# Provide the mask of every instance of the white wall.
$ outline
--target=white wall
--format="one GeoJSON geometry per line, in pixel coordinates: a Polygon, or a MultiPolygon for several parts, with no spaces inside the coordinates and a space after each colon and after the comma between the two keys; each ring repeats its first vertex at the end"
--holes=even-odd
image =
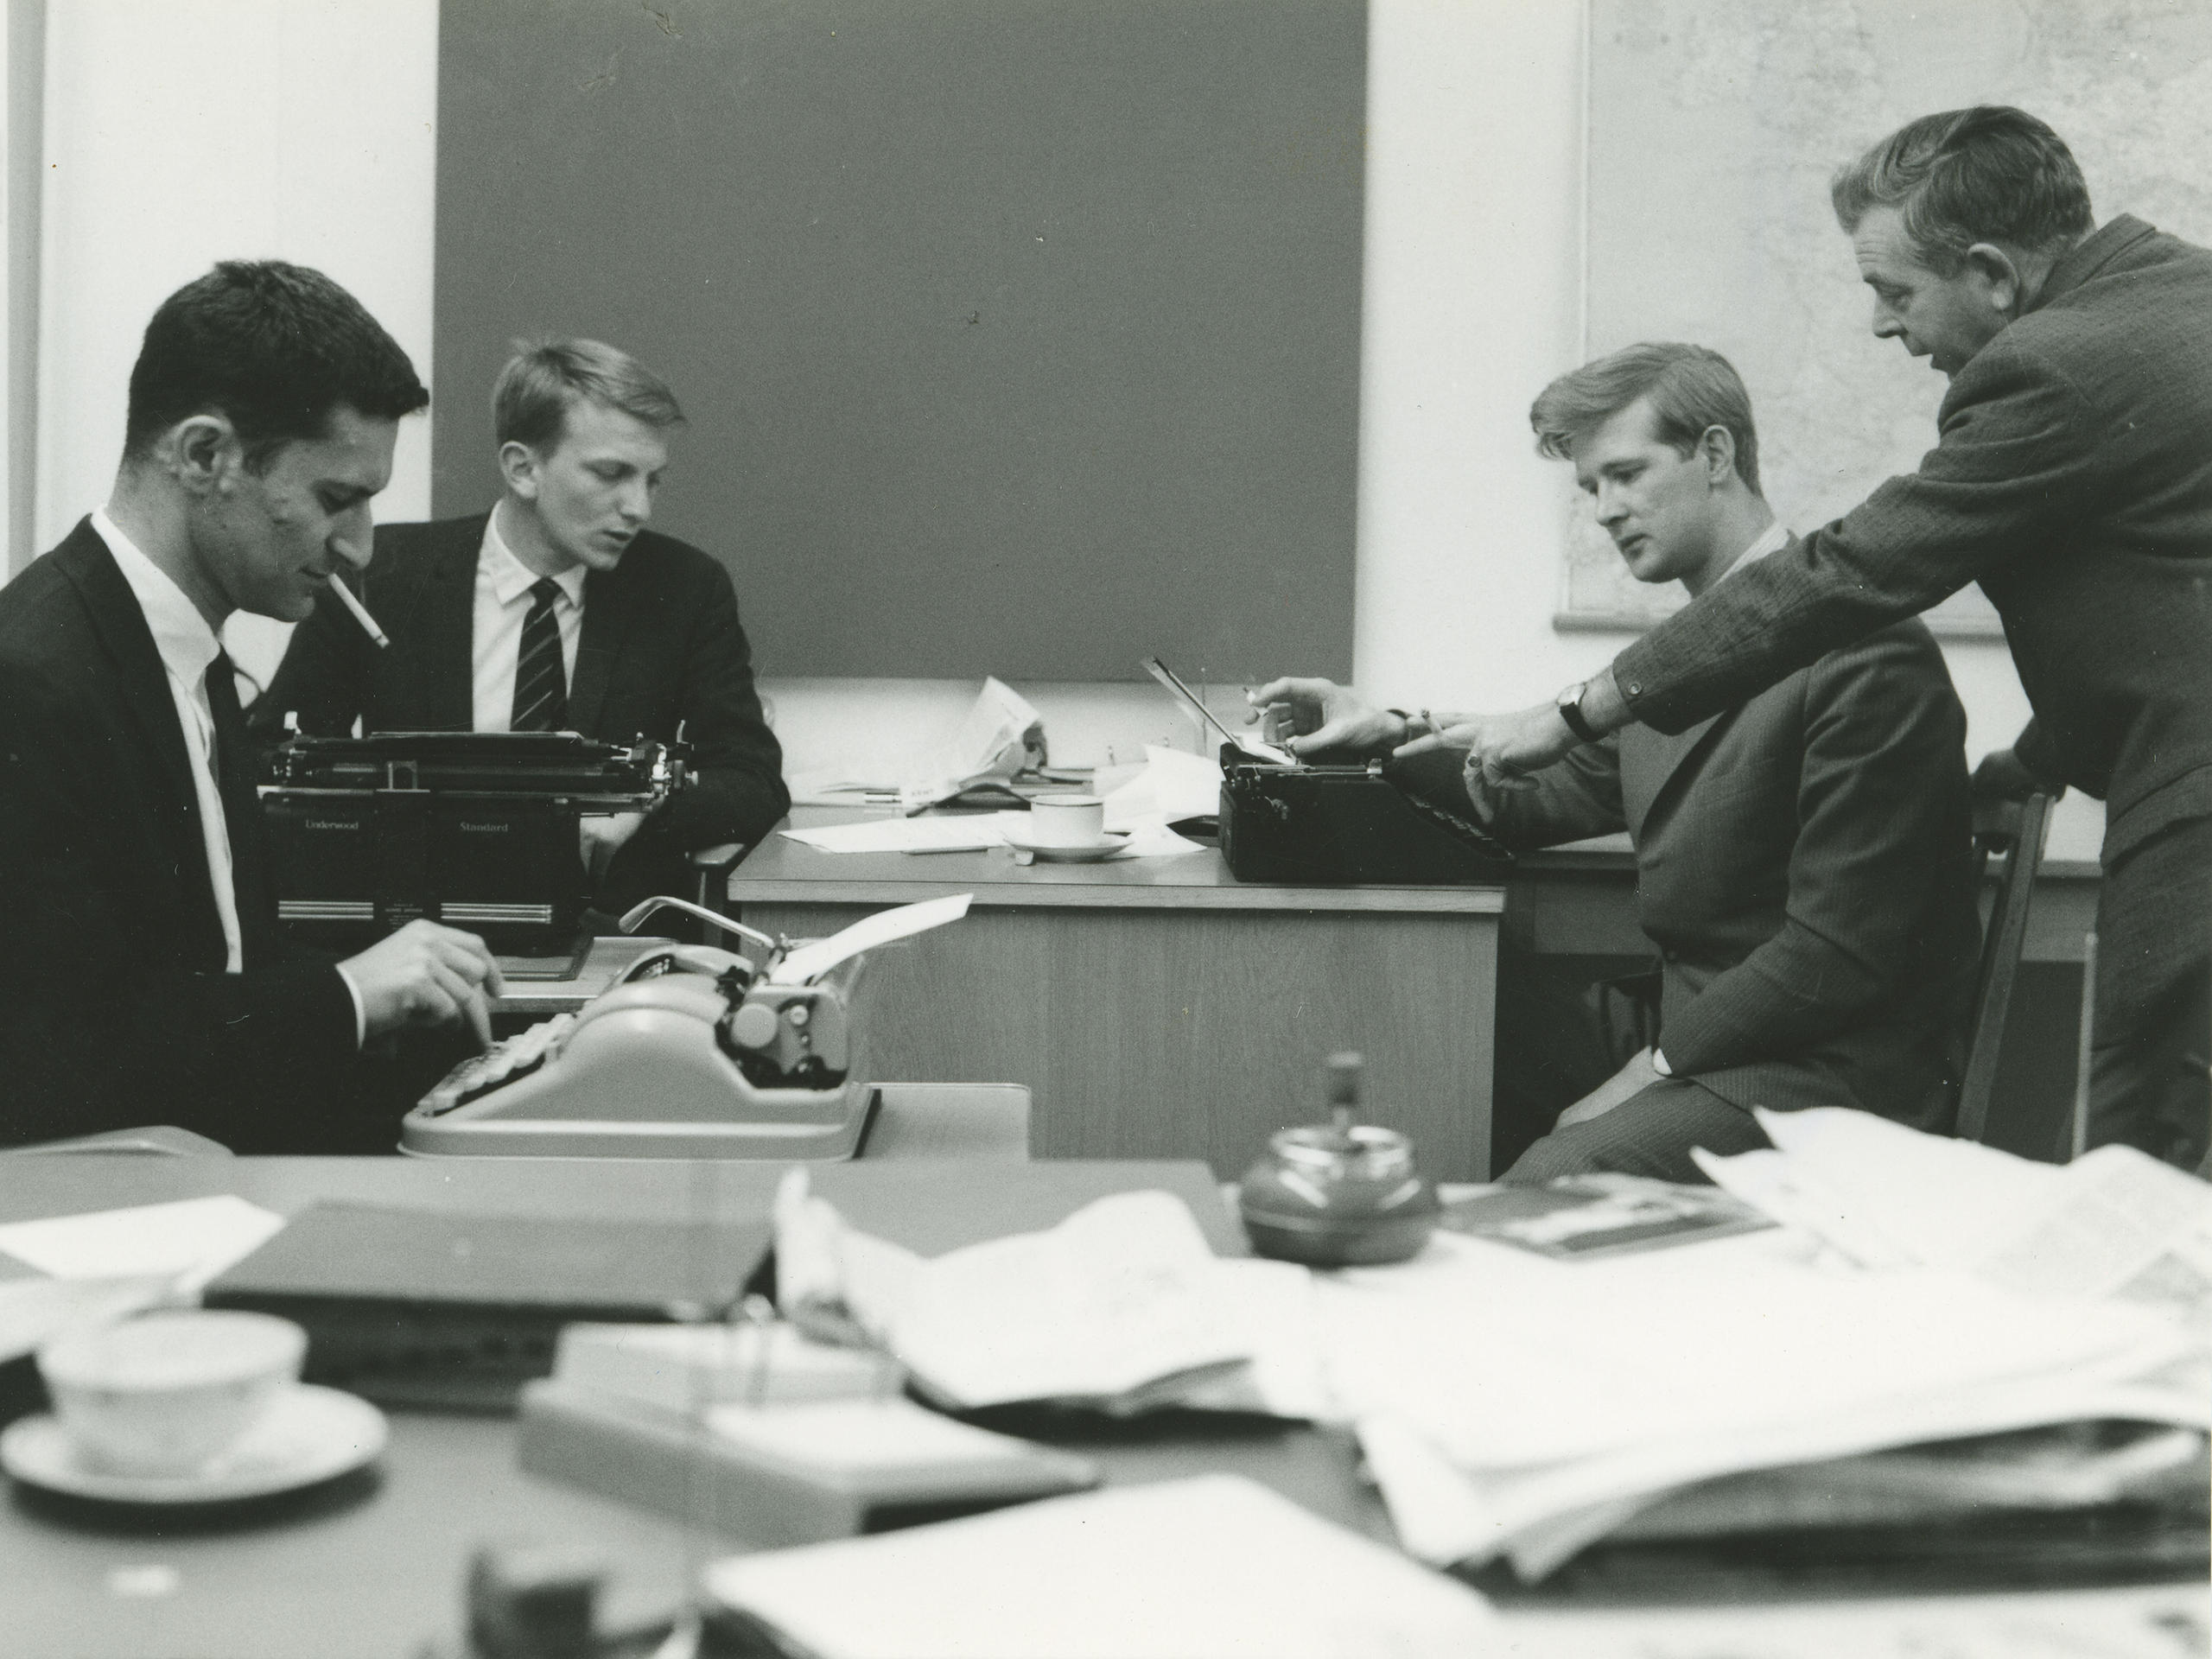
{"type": "MultiPolygon", "coordinates": [[[[437,0],[52,0],[48,14],[36,543],[48,547],[109,493],[120,450],[129,372],[145,321],[162,298],[223,257],[279,257],[322,269],[360,297],[430,379],[437,0]]],[[[393,482],[378,506],[389,518],[423,517],[429,505],[429,429],[419,417],[403,429],[393,482]]],[[[246,624],[232,643],[248,665],[281,649],[282,629],[246,624]]]]}
{"type": "MultiPolygon", "coordinates": [[[[1498,708],[1532,702],[1605,662],[1627,638],[1554,632],[1566,474],[1534,456],[1524,415],[1535,391],[1580,358],[1583,8],[1567,0],[1370,0],[1368,201],[1355,672],[1362,687],[1385,702],[1498,708]]],[[[37,523],[45,545],[105,496],[120,444],[125,384],[139,329],[160,298],[220,256],[276,255],[321,266],[358,294],[414,356],[439,398],[470,404],[481,389],[438,387],[430,365],[436,45],[436,0],[54,0],[49,29],[37,523]]],[[[902,682],[777,678],[773,639],[757,641],[791,769],[885,770],[912,744],[953,722],[979,681],[902,682]]],[[[1134,758],[1146,741],[1192,745],[1189,728],[1151,686],[1021,685],[1046,717],[1055,760],[1072,765],[1134,758]]],[[[1948,648],[1979,751],[2009,740],[2026,711],[2001,645],[1961,641],[1948,648]]],[[[421,517],[429,505],[429,427],[410,422],[382,516],[421,517]]],[[[2050,849],[2055,856],[2091,856],[2100,825],[2094,804],[2069,801],[2050,849]]]]}

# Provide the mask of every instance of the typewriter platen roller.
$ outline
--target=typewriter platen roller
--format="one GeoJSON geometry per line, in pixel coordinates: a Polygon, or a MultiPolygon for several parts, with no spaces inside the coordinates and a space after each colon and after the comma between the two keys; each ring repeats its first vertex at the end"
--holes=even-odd
{"type": "Polygon", "coordinates": [[[855,956],[810,983],[774,983],[748,958],[716,948],[671,944],[643,955],[617,982],[579,1012],[546,1020],[457,1066],[403,1121],[401,1150],[422,1155],[614,1156],[833,1160],[854,1157],[862,1146],[875,1100],[854,1002],[865,958],[855,956]]]}

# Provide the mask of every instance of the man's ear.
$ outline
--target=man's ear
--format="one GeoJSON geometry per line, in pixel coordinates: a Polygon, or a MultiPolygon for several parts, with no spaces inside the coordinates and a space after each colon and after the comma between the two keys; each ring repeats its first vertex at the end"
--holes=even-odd
{"type": "Polygon", "coordinates": [[[2015,315],[2025,286],[2017,257],[1995,243],[1975,243],[1966,251],[1965,266],[1980,292],[1986,296],[1992,308],[2009,319],[2015,315]]]}
{"type": "Polygon", "coordinates": [[[218,412],[198,413],[175,424],[162,440],[156,452],[168,473],[190,493],[204,497],[231,493],[245,465],[244,447],[229,419],[218,412]]]}
{"type": "Polygon", "coordinates": [[[522,500],[534,500],[538,492],[540,480],[539,458],[531,447],[516,441],[511,441],[501,445],[498,455],[498,461],[506,488],[522,500]]]}
{"type": "Polygon", "coordinates": [[[1709,487],[1718,487],[1726,483],[1735,474],[1736,448],[1732,433],[1725,426],[1715,424],[1706,429],[1700,436],[1697,454],[1707,473],[1709,487]]]}

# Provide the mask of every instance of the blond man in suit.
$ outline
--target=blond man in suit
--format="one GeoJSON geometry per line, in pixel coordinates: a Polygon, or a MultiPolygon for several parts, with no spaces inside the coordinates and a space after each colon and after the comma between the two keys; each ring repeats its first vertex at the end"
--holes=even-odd
{"type": "MultiPolygon", "coordinates": [[[[1915,620],[1895,625],[1673,736],[1639,727],[1576,748],[1555,765],[1503,785],[1471,766],[1465,780],[1476,810],[1509,845],[1530,849],[1625,830],[1637,851],[1639,920],[1662,957],[1658,1039],[1568,1109],[1507,1174],[1518,1181],[1602,1170],[1700,1180],[1691,1147],[1730,1154],[1766,1144],[1751,1108],[1860,1107],[1925,1129],[1947,1127],[1955,1100],[1979,938],[1972,892],[1963,715],[1933,639],[1915,620]]],[[[1679,582],[1694,598],[1792,543],[1758,489],[1757,438],[1747,394],[1726,360],[1696,346],[1643,345],[1601,359],[1548,386],[1530,413],[1543,452],[1571,461],[1602,525],[1639,582],[1679,582]]],[[[1398,747],[1426,728],[1320,681],[1277,681],[1255,696],[1285,705],[1307,734],[1294,747],[1398,747]]]]}

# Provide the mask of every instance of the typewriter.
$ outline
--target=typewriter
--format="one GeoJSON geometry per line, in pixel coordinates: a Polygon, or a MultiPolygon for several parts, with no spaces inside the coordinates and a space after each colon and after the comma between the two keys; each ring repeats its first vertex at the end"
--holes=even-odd
{"type": "Polygon", "coordinates": [[[548,955],[567,948],[577,931],[587,892],[577,825],[584,813],[650,810],[688,781],[683,747],[650,741],[610,744],[569,733],[386,733],[358,739],[295,736],[272,752],[263,800],[281,920],[315,944],[356,950],[418,916],[478,931],[499,952],[548,955]]]}
{"type": "Polygon", "coordinates": [[[1436,751],[1406,760],[1300,760],[1285,750],[1232,734],[1165,664],[1155,657],[1142,666],[1220,740],[1219,845],[1230,874],[1241,881],[1289,885],[1467,885],[1500,883],[1511,865],[1512,853],[1473,820],[1457,753],[1436,751]]]}
{"type": "Polygon", "coordinates": [[[666,944],[642,955],[603,993],[575,1014],[563,1014],[500,1042],[450,1071],[402,1121],[401,1151],[416,1155],[730,1158],[820,1160],[854,1158],[861,1151],[877,1103],[855,1002],[865,958],[855,954],[814,978],[787,981],[774,977],[787,947],[770,940],[762,961],[711,946],[666,944]]]}

